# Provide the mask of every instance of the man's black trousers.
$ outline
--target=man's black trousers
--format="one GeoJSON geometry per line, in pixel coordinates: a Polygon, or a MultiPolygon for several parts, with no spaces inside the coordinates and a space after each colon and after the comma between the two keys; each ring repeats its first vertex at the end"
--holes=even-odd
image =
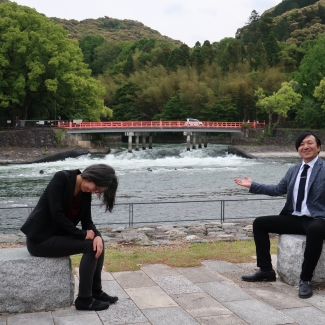
{"type": "Polygon", "coordinates": [[[323,241],[325,238],[325,219],[315,219],[311,217],[303,216],[301,217],[293,215],[275,215],[269,216],[259,217],[254,220],[253,225],[254,238],[256,247],[257,262],[257,266],[263,268],[272,266],[271,262],[269,233],[286,234],[299,234],[306,235],[306,245],[300,278],[304,281],[310,281],[322,251],[323,241]]]}

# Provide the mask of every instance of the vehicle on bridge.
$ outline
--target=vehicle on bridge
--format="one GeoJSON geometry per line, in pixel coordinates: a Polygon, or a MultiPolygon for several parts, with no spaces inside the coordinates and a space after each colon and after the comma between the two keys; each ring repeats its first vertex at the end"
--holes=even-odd
{"type": "Polygon", "coordinates": [[[188,118],[187,119],[185,123],[185,126],[203,126],[203,123],[196,119],[188,118]]]}

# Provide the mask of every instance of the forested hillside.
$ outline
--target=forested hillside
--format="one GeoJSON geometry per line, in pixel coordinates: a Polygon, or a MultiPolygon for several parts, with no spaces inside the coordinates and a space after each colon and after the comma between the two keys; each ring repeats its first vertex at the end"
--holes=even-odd
{"type": "MultiPolygon", "coordinates": [[[[202,120],[229,121],[266,120],[270,133],[279,125],[309,128],[325,128],[325,37],[324,33],[325,1],[297,0],[284,0],[277,6],[260,14],[253,9],[245,27],[239,28],[234,38],[226,38],[216,42],[205,41],[202,45],[198,41],[193,48],[159,37],[160,33],[146,36],[136,34],[130,24],[124,31],[129,27],[131,38],[117,37],[123,29],[123,22],[106,17],[86,22],[65,21],[64,25],[70,38],[75,35],[83,55],[83,61],[88,65],[93,79],[100,83],[104,92],[99,96],[104,105],[99,115],[97,110],[97,118],[120,120],[151,120],[155,119],[180,120],[190,117],[202,120]],[[116,38],[110,39],[107,35],[116,31],[116,38]]],[[[45,79],[47,87],[31,92],[34,108],[37,98],[42,98],[43,105],[49,105],[49,98],[55,99],[57,114],[66,119],[78,118],[90,119],[89,113],[83,115],[82,105],[76,98],[72,110],[68,108],[60,93],[45,79]]],[[[27,117],[44,118],[53,114],[53,110],[37,108],[27,117]]],[[[59,79],[56,85],[64,87],[65,80],[59,79]]],[[[1,37],[1,43],[6,44],[7,38],[1,37]]],[[[44,77],[42,68],[39,72],[39,78],[44,77]]],[[[63,21],[53,18],[57,25],[63,21]]],[[[0,31],[0,35],[6,30],[5,25],[0,31]]],[[[70,40],[71,44],[77,44],[75,40],[70,40]]],[[[16,106],[21,104],[11,102],[16,106]]]]}
{"type": "Polygon", "coordinates": [[[269,122],[270,132],[280,124],[313,128],[323,128],[325,119],[321,84],[325,71],[323,27],[321,20],[325,1],[285,0],[277,6],[267,11],[261,15],[253,10],[245,27],[239,29],[235,38],[226,38],[218,42],[197,42],[193,49],[184,44],[163,43],[151,37],[130,42],[108,42],[100,35],[89,35],[78,40],[86,61],[92,70],[93,75],[99,79],[106,90],[104,104],[113,110],[113,118],[118,120],[141,119],[184,119],[189,116],[203,120],[235,121],[262,120],[269,122]],[[278,27],[283,18],[288,22],[288,30],[278,27]],[[307,33],[305,37],[300,36],[303,32],[307,33]],[[296,25],[292,17],[297,17],[296,25]],[[286,32],[287,38],[283,36],[286,32]]]}
{"type": "Polygon", "coordinates": [[[54,17],[50,18],[53,22],[60,25],[69,32],[68,36],[72,39],[79,39],[88,35],[101,35],[108,42],[135,41],[144,38],[156,38],[158,41],[175,43],[180,45],[181,42],[160,34],[159,32],[148,27],[139,22],[131,20],[121,20],[105,16],[97,19],[86,19],[81,21],[56,18],[54,17]]]}
{"type": "Polygon", "coordinates": [[[285,42],[288,44],[299,44],[304,41],[317,38],[319,34],[323,34],[325,30],[325,0],[318,1],[314,0],[284,0],[275,7],[268,10],[262,15],[260,16],[254,11],[249,20],[249,24],[237,30],[236,37],[245,43],[254,42],[258,39],[264,38],[271,29],[276,39],[281,42],[285,42]]]}

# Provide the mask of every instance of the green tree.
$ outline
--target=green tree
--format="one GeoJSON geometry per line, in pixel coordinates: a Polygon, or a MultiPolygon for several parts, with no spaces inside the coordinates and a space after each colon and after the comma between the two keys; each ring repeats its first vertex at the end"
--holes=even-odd
{"type": "Polygon", "coordinates": [[[113,116],[114,120],[139,120],[141,117],[141,115],[137,109],[135,104],[140,88],[135,84],[130,82],[124,85],[123,85],[116,90],[114,101],[112,106],[113,110],[113,116]]]}
{"type": "Polygon", "coordinates": [[[239,62],[241,58],[240,57],[241,49],[238,49],[239,41],[232,38],[224,38],[219,42],[213,43],[213,47],[214,47],[216,53],[215,56],[216,60],[221,68],[223,72],[225,72],[229,71],[230,67],[231,64],[235,65],[239,62]]]}
{"type": "Polygon", "coordinates": [[[169,99],[169,101],[164,105],[164,109],[162,113],[158,114],[153,118],[155,119],[170,120],[185,120],[189,115],[189,107],[183,103],[180,99],[178,94],[169,99]]]}
{"type": "Polygon", "coordinates": [[[151,52],[151,50],[155,47],[157,40],[153,38],[150,39],[144,38],[141,39],[135,42],[135,47],[140,50],[147,53],[151,52]]]}
{"type": "Polygon", "coordinates": [[[228,79],[219,87],[220,89],[219,94],[225,96],[230,96],[233,102],[236,106],[238,112],[237,117],[241,120],[245,120],[251,119],[251,117],[255,111],[255,108],[253,112],[255,102],[254,97],[254,89],[256,88],[255,84],[249,76],[244,75],[236,73],[232,73],[234,74],[229,74],[228,79]]]}
{"type": "Polygon", "coordinates": [[[263,44],[261,40],[259,40],[255,46],[254,53],[253,51],[254,55],[252,59],[251,64],[252,69],[256,70],[260,69],[263,71],[265,71],[268,65],[267,58],[267,53],[263,44]]]}
{"type": "Polygon", "coordinates": [[[134,71],[134,67],[133,58],[131,54],[130,54],[127,59],[123,67],[123,74],[127,76],[131,76],[129,75],[134,71]]]}
{"type": "Polygon", "coordinates": [[[245,28],[245,32],[243,36],[243,40],[245,44],[250,43],[256,44],[257,42],[260,38],[260,33],[259,26],[260,16],[256,10],[252,10],[251,14],[248,19],[247,25],[245,28]]]}
{"type": "Polygon", "coordinates": [[[309,49],[304,57],[301,62],[299,69],[295,75],[295,79],[299,85],[299,92],[304,96],[312,98],[315,88],[325,76],[325,43],[324,45],[325,37],[321,37],[314,46],[309,49]]]}
{"type": "Polygon", "coordinates": [[[317,129],[324,128],[325,115],[325,111],[322,109],[320,104],[315,102],[313,99],[309,98],[304,98],[298,107],[296,111],[296,115],[295,120],[301,128],[302,127],[310,129],[317,129]]]}
{"type": "Polygon", "coordinates": [[[93,75],[97,75],[102,74],[107,70],[113,69],[115,64],[118,63],[117,57],[118,58],[122,51],[122,45],[121,43],[117,44],[112,42],[105,42],[100,46],[96,47],[94,55],[94,60],[91,66],[93,73],[93,75]]]}
{"type": "Polygon", "coordinates": [[[325,78],[324,78],[320,81],[319,86],[315,87],[315,90],[313,95],[321,104],[321,108],[323,108],[325,112],[325,78]]]}
{"type": "Polygon", "coordinates": [[[273,28],[273,30],[274,34],[277,39],[278,40],[283,42],[287,40],[290,36],[290,32],[289,23],[287,20],[287,17],[282,17],[273,28]]]}
{"type": "Polygon", "coordinates": [[[170,55],[172,51],[172,48],[170,44],[168,43],[160,43],[159,46],[154,49],[153,48],[154,55],[152,61],[153,66],[161,65],[165,67],[167,66],[168,60],[170,55]]]}
{"type": "Polygon", "coordinates": [[[203,43],[200,54],[202,58],[202,60],[206,63],[211,64],[214,58],[214,54],[213,49],[209,41],[207,40],[203,43]]]}
{"type": "Polygon", "coordinates": [[[233,102],[231,98],[232,97],[227,96],[223,97],[224,96],[219,96],[213,104],[212,106],[207,106],[205,105],[201,110],[199,117],[200,120],[209,121],[238,121],[239,119],[238,112],[236,106],[233,102]]]}
{"type": "Polygon", "coordinates": [[[57,113],[66,118],[80,117],[84,119],[99,120],[100,112],[103,108],[103,100],[98,99],[104,91],[99,82],[91,77],[91,72],[83,61],[83,56],[77,42],[68,39],[66,31],[61,27],[53,23],[49,19],[32,9],[9,2],[0,5],[0,111],[3,116],[20,116],[20,119],[49,117],[54,119],[54,105],[57,113]]]}
{"type": "Polygon", "coordinates": [[[200,42],[198,41],[197,41],[190,56],[190,61],[191,65],[197,67],[197,68],[199,72],[201,68],[204,63],[204,60],[201,54],[202,47],[200,42]]]}
{"type": "Polygon", "coordinates": [[[277,92],[270,96],[266,97],[263,89],[259,87],[255,92],[255,96],[259,97],[256,105],[268,113],[269,120],[268,125],[269,132],[272,134],[275,129],[279,123],[281,118],[286,118],[290,109],[299,104],[301,99],[301,95],[296,93],[293,88],[295,84],[292,82],[283,82],[280,88],[277,92]],[[277,114],[277,120],[273,125],[272,122],[273,114],[277,114]]]}
{"type": "Polygon", "coordinates": [[[267,55],[267,61],[269,66],[272,67],[278,64],[279,58],[280,47],[273,33],[271,32],[265,40],[264,43],[264,47],[266,51],[267,55]]]}
{"type": "Polygon", "coordinates": [[[179,48],[176,48],[171,52],[167,62],[167,68],[169,68],[174,70],[178,69],[176,68],[182,66],[187,66],[189,63],[190,54],[190,50],[188,46],[186,44],[182,44],[179,48]]]}
{"type": "Polygon", "coordinates": [[[86,35],[78,41],[84,57],[84,62],[88,64],[92,70],[92,66],[94,61],[95,50],[97,47],[102,45],[105,41],[104,37],[100,35],[86,35]]]}
{"type": "Polygon", "coordinates": [[[238,67],[236,66],[243,61],[243,57],[242,52],[243,48],[238,40],[234,40],[234,41],[229,43],[227,49],[228,54],[229,52],[229,61],[234,67],[238,67]]]}
{"type": "Polygon", "coordinates": [[[279,53],[279,60],[283,62],[286,71],[289,72],[293,72],[297,70],[303,58],[306,53],[306,51],[303,47],[299,47],[295,44],[285,45],[287,44],[281,44],[280,47],[281,47],[281,51],[279,53]]]}

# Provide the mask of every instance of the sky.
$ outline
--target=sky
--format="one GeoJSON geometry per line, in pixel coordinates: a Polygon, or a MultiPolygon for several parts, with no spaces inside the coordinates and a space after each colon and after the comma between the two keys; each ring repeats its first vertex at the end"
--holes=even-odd
{"type": "Polygon", "coordinates": [[[111,18],[136,20],[151,28],[156,30],[161,34],[182,42],[193,48],[197,40],[202,44],[206,39],[211,42],[219,41],[226,37],[235,37],[237,29],[244,26],[253,10],[256,10],[260,15],[266,10],[278,4],[282,0],[113,0],[14,0],[20,5],[24,5],[33,8],[49,17],[55,17],[68,19],[83,20],[89,18],[96,18],[107,16],[111,18]]]}

